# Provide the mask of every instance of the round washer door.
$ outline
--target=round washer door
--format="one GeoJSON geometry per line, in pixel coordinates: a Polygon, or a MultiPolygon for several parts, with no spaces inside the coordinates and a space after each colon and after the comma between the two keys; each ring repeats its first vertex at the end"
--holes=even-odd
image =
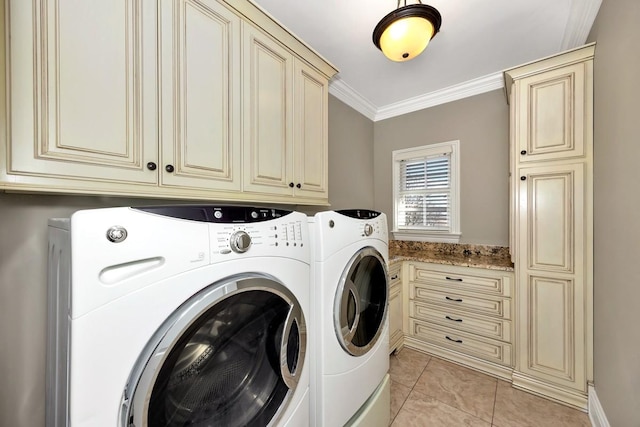
{"type": "Polygon", "coordinates": [[[356,356],[364,355],[376,344],[382,332],[387,311],[388,293],[386,264],[381,254],[372,247],[365,247],[356,253],[349,261],[340,279],[334,303],[334,325],[337,337],[342,347],[350,354],[356,356]]]}
{"type": "Polygon", "coordinates": [[[136,364],[124,393],[121,414],[121,426],[265,426],[274,424],[285,409],[296,388],[303,367],[306,348],[306,323],[300,305],[291,292],[273,278],[254,275],[230,278],[210,286],[187,301],[167,319],[154,335],[136,364]]]}

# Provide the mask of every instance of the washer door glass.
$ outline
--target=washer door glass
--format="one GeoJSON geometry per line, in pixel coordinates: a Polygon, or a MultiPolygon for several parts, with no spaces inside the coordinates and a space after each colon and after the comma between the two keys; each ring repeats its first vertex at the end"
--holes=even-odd
{"type": "Polygon", "coordinates": [[[334,310],[334,322],[337,336],[343,348],[356,357],[365,354],[375,345],[383,330],[387,307],[388,295],[386,263],[380,253],[373,248],[367,247],[362,249],[352,257],[341,277],[337,291],[334,310]]]}
{"type": "Polygon", "coordinates": [[[251,277],[212,287],[210,291],[202,292],[183,305],[160,329],[148,347],[148,357],[139,358],[143,365],[138,381],[132,378],[130,384],[137,384],[131,400],[126,390],[123,403],[131,402],[123,419],[123,425],[175,426],[265,426],[276,420],[287,404],[297,384],[303,363],[306,345],[306,324],[299,305],[291,293],[277,282],[264,278],[251,277]]]}

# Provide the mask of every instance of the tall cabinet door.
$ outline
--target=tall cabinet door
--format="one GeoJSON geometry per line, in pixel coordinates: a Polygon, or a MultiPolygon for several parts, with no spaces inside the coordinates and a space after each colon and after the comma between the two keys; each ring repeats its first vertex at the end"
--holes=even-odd
{"type": "Polygon", "coordinates": [[[295,195],[303,197],[328,198],[328,88],[327,79],[319,73],[299,60],[295,61],[295,102],[294,110],[296,115],[294,119],[295,139],[295,195]]]}
{"type": "Polygon", "coordinates": [[[551,389],[555,386],[586,392],[586,303],[585,244],[588,220],[585,216],[585,164],[577,163],[519,169],[519,235],[527,237],[519,239],[517,271],[519,280],[518,309],[519,348],[517,370],[524,374],[545,381],[551,389]]]}
{"type": "Polygon", "coordinates": [[[76,178],[157,184],[157,172],[146,167],[147,162],[157,162],[158,121],[157,116],[157,3],[152,0],[86,0],[80,1],[10,0],[8,9],[9,41],[9,91],[11,148],[7,172],[11,174],[65,178],[76,178]]]}
{"type": "Polygon", "coordinates": [[[243,187],[245,191],[258,192],[283,195],[293,195],[293,175],[293,55],[276,41],[260,30],[247,23],[243,23],[243,71],[244,83],[243,87],[244,115],[243,140],[244,148],[244,174],[243,187]]]}
{"type": "Polygon", "coordinates": [[[161,101],[162,132],[161,185],[222,190],[241,190],[240,166],[241,155],[240,144],[241,139],[240,116],[240,18],[215,0],[178,0],[158,3],[161,11],[161,101]]]}

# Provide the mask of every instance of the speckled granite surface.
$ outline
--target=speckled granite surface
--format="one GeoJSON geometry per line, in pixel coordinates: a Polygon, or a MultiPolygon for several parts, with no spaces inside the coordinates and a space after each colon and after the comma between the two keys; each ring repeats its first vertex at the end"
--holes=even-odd
{"type": "Polygon", "coordinates": [[[508,248],[509,247],[482,245],[421,242],[409,241],[389,240],[389,263],[408,260],[451,265],[474,267],[506,271],[514,271],[508,248]]]}

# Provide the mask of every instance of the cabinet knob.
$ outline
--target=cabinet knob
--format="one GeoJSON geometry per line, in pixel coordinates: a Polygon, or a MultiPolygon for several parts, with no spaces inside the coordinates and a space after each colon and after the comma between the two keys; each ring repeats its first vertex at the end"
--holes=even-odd
{"type": "Polygon", "coordinates": [[[156,163],[152,162],[148,162],[147,165],[146,165],[149,170],[153,171],[157,169],[157,167],[156,163]]]}
{"type": "Polygon", "coordinates": [[[301,184],[299,183],[295,186],[299,189],[301,188],[301,184]]]}
{"type": "Polygon", "coordinates": [[[522,155],[526,155],[527,153],[527,151],[525,150],[523,150],[519,153],[522,155]]]}
{"type": "Polygon", "coordinates": [[[525,181],[526,180],[526,176],[522,176],[521,175],[520,180],[525,181]]]}
{"type": "Polygon", "coordinates": [[[293,188],[294,187],[294,183],[292,182],[290,182],[289,185],[289,187],[293,188]]]}
{"type": "Polygon", "coordinates": [[[166,164],[165,170],[170,173],[174,172],[175,169],[173,165],[169,164],[167,166],[166,164]]]}

